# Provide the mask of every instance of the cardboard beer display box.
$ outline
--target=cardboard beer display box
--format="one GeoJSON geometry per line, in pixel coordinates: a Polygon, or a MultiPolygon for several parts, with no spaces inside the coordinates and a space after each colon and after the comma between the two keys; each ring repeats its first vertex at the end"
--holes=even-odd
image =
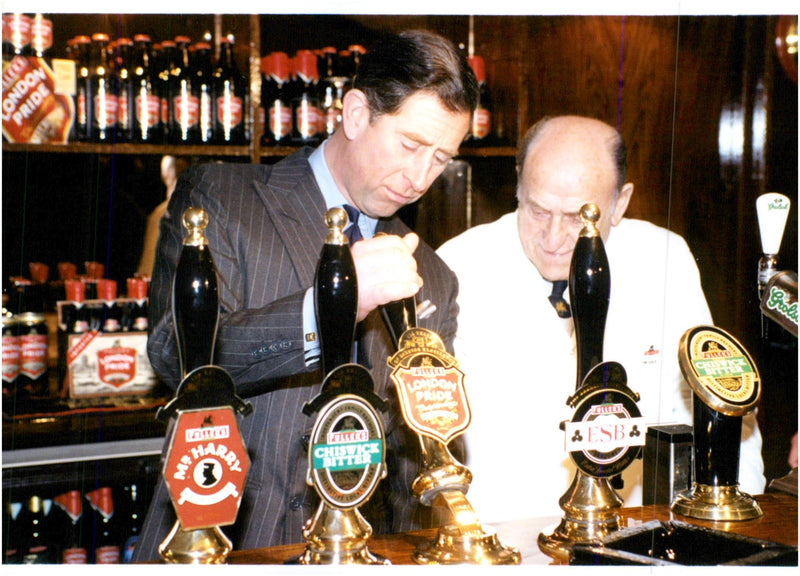
{"type": "MultiPolygon", "coordinates": [[[[104,309],[108,302],[101,300],[86,300],[82,305],[89,324],[85,330],[69,328],[75,324],[71,317],[74,312],[74,303],[70,301],[61,301],[57,303],[59,327],[59,373],[63,376],[61,396],[71,399],[91,399],[121,396],[151,396],[157,383],[157,378],[149,362],[146,349],[147,330],[138,330],[124,320],[117,327],[112,323],[110,332],[107,318],[104,325],[98,320],[107,316],[104,309]]],[[[125,317],[125,311],[136,305],[136,301],[129,298],[118,298],[114,303],[125,317]]]]}

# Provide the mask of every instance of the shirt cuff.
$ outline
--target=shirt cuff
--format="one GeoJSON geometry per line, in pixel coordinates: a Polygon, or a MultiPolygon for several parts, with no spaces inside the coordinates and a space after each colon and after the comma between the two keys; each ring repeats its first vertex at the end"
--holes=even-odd
{"type": "Polygon", "coordinates": [[[315,315],[314,296],[313,286],[306,291],[303,302],[303,321],[304,343],[304,355],[306,366],[309,367],[319,362],[320,356],[320,349],[319,340],[317,336],[317,327],[315,315]]]}

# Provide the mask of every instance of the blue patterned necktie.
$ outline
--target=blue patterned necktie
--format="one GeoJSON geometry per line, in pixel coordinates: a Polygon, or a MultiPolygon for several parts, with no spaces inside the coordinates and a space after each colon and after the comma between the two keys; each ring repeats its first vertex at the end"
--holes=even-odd
{"type": "Polygon", "coordinates": [[[347,236],[350,246],[363,238],[359,226],[358,227],[359,212],[356,208],[346,203],[343,207],[347,214],[351,224],[344,232],[345,236],[347,236]]]}
{"type": "Polygon", "coordinates": [[[560,318],[567,318],[571,317],[571,313],[570,306],[563,297],[563,294],[568,285],[568,281],[564,280],[553,282],[553,289],[551,294],[548,298],[560,318]]]}

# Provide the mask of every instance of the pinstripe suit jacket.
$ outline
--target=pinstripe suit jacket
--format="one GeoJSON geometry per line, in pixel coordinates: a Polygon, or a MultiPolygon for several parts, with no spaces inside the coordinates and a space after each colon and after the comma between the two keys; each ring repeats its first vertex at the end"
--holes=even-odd
{"type": "MultiPolygon", "coordinates": [[[[318,496],[305,482],[307,467],[307,439],[315,419],[302,413],[303,404],[320,393],[322,370],[309,370],[305,365],[302,303],[305,291],[311,286],[326,231],[323,216],[326,206],[307,159],[312,149],[306,148],[274,165],[206,164],[191,168],[182,176],[162,221],[150,296],[149,358],[157,374],[174,389],[179,382],[179,363],[170,307],[172,281],[184,233],[181,222],[183,211],[190,206],[202,207],[210,216],[206,233],[219,276],[220,318],[214,361],[231,373],[238,393],[252,403],[255,411],[239,423],[252,462],[236,524],[225,529],[237,548],[246,549],[302,541],[302,526],[317,508],[318,496]]],[[[374,377],[376,393],[389,400],[389,409],[383,415],[386,436],[388,476],[361,511],[377,533],[405,531],[439,524],[430,508],[418,505],[409,488],[420,468],[419,441],[405,426],[393,387],[389,386],[387,358],[393,351],[391,341],[376,310],[361,323],[360,353],[374,377]]],[[[428,245],[421,243],[415,254],[424,284],[417,301],[429,299],[439,310],[420,325],[438,332],[451,352],[457,313],[455,277],[428,245]]],[[[176,519],[164,485],[159,481],[134,558],[140,560],[157,558],[157,548],[176,519]]],[[[402,235],[409,230],[397,217],[380,221],[377,231],[402,235]]],[[[450,446],[458,458],[461,445],[450,446]]]]}

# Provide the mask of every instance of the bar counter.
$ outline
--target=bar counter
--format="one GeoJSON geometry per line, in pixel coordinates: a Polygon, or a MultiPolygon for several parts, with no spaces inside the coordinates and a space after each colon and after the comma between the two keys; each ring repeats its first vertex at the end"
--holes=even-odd
{"type": "MultiPolygon", "coordinates": [[[[693,519],[673,514],[666,505],[653,505],[621,509],[620,522],[623,528],[637,526],[650,521],[677,521],[797,547],[798,524],[797,517],[797,496],[780,493],[769,493],[755,497],[765,514],[756,520],[733,522],[716,522],[693,519]]],[[[560,520],[559,516],[501,523],[493,525],[501,539],[507,544],[515,546],[521,551],[523,565],[550,565],[558,563],[538,549],[537,539],[540,532],[551,533],[560,520]]],[[[372,553],[385,557],[394,565],[412,565],[412,553],[419,544],[433,538],[437,531],[432,529],[393,535],[374,535],[367,546],[372,553]]],[[[228,558],[227,564],[281,564],[301,554],[305,544],[290,544],[268,548],[233,551],[228,558]]]]}

